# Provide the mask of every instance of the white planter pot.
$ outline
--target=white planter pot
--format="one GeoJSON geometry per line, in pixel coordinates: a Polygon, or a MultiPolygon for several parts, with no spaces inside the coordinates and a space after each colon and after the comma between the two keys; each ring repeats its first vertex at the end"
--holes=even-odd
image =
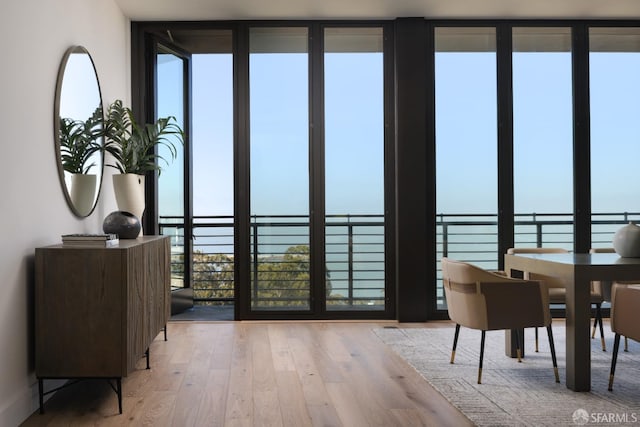
{"type": "Polygon", "coordinates": [[[623,257],[633,257],[635,258],[640,257],[640,227],[631,222],[615,232],[613,240],[613,246],[617,254],[623,257]]]}
{"type": "Polygon", "coordinates": [[[142,222],[142,218],[145,208],[145,179],[144,175],[128,174],[114,174],[113,179],[114,193],[115,193],[117,205],[119,210],[129,212],[135,215],[142,222]]]}
{"type": "Polygon", "coordinates": [[[97,176],[94,174],[71,174],[69,196],[77,214],[83,217],[89,215],[93,209],[96,200],[97,188],[96,184],[97,180],[97,176]]]}

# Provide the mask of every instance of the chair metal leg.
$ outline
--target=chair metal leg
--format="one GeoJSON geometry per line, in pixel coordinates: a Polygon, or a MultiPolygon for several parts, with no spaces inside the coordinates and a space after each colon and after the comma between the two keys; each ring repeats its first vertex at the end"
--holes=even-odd
{"type": "Polygon", "coordinates": [[[612,391],[613,382],[614,378],[616,364],[618,351],[619,350],[620,334],[616,333],[614,339],[614,347],[612,356],[612,360],[609,379],[608,391],[612,391]]]}
{"type": "Polygon", "coordinates": [[[547,332],[549,340],[550,349],[552,358],[552,362],[554,370],[555,379],[556,383],[560,382],[558,369],[556,355],[552,329],[551,325],[550,325],[548,326],[547,327],[547,332]]]}
{"type": "Polygon", "coordinates": [[[599,328],[601,337],[601,341],[602,351],[606,351],[605,336],[604,338],[603,322],[601,308],[601,304],[597,303],[599,304],[596,304],[596,321],[599,325],[599,328]]]}
{"type": "Polygon", "coordinates": [[[478,379],[477,384],[481,384],[482,371],[483,361],[484,352],[485,340],[486,331],[482,330],[481,337],[481,342],[480,357],[479,362],[478,379]]]}
{"type": "Polygon", "coordinates": [[[453,346],[451,356],[450,363],[453,364],[454,362],[456,349],[457,345],[458,337],[459,337],[460,325],[458,324],[456,324],[453,346]]]}

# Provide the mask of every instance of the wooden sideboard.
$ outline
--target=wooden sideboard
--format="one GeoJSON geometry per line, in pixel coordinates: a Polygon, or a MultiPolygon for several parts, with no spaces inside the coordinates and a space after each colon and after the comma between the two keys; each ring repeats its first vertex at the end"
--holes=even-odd
{"type": "Polygon", "coordinates": [[[146,355],[148,368],[150,344],[163,329],[166,341],[166,327],[170,314],[170,247],[168,236],[143,236],[136,239],[123,240],[116,247],[73,247],[57,245],[35,249],[36,288],[35,293],[35,340],[36,374],[39,381],[40,412],[43,412],[43,396],[58,389],[43,393],[43,379],[56,379],[103,378],[109,380],[118,396],[119,409],[122,414],[121,379],[133,370],[140,359],[146,355]]]}

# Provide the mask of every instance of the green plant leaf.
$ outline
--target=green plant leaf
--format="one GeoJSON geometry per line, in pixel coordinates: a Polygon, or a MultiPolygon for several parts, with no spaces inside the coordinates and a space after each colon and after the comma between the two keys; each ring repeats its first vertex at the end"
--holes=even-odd
{"type": "Polygon", "coordinates": [[[62,166],[65,171],[75,174],[86,174],[95,163],[90,161],[93,154],[102,150],[102,145],[100,141],[103,135],[103,124],[102,107],[98,106],[86,121],[63,117],[60,118],[59,141],[62,166]]]}
{"type": "Polygon", "coordinates": [[[113,157],[113,162],[106,165],[115,168],[121,173],[144,174],[149,171],[156,171],[160,174],[162,169],[160,162],[169,165],[169,160],[175,160],[178,152],[174,141],[184,145],[184,133],[173,116],[158,119],[155,123],[142,125],[138,124],[131,110],[123,105],[121,100],[116,100],[109,106],[105,126],[105,133],[106,141],[104,149],[113,157]],[[170,159],[166,159],[157,153],[158,146],[164,146],[168,148],[170,155],[170,159]]]}

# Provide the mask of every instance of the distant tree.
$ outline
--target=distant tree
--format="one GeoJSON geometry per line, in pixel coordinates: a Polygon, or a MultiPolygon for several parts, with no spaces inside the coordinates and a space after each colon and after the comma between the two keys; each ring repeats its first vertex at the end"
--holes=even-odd
{"type": "Polygon", "coordinates": [[[184,287],[184,254],[171,254],[171,287],[184,287]]]}
{"type": "MultiPolygon", "coordinates": [[[[307,304],[310,294],[310,251],[308,245],[298,245],[289,247],[281,257],[275,257],[269,260],[262,260],[258,265],[257,281],[252,285],[261,306],[293,306],[307,304]]],[[[330,276],[327,271],[326,279],[327,296],[331,293],[331,285],[330,276]]]]}
{"type": "Polygon", "coordinates": [[[309,247],[305,245],[290,246],[283,256],[258,262],[257,280],[252,284],[260,306],[280,306],[305,304],[309,297],[310,282],[309,269],[309,247]]]}
{"type": "Polygon", "coordinates": [[[225,254],[206,254],[199,251],[195,251],[193,257],[193,286],[198,298],[233,298],[234,294],[234,262],[233,258],[225,254]]]}
{"type": "MultiPolygon", "coordinates": [[[[309,297],[310,283],[309,269],[310,263],[310,253],[308,245],[296,245],[288,248],[283,255],[266,260],[261,260],[258,264],[257,283],[251,283],[259,299],[264,299],[260,302],[260,306],[286,306],[306,303],[309,297]]],[[[208,254],[196,250],[193,255],[193,263],[192,284],[196,298],[232,298],[234,294],[234,257],[224,254],[208,254]]],[[[182,278],[184,274],[183,254],[172,256],[172,274],[174,284],[181,286],[182,278]]],[[[330,273],[326,271],[326,294],[328,298],[331,293],[331,287],[330,273]]]]}

